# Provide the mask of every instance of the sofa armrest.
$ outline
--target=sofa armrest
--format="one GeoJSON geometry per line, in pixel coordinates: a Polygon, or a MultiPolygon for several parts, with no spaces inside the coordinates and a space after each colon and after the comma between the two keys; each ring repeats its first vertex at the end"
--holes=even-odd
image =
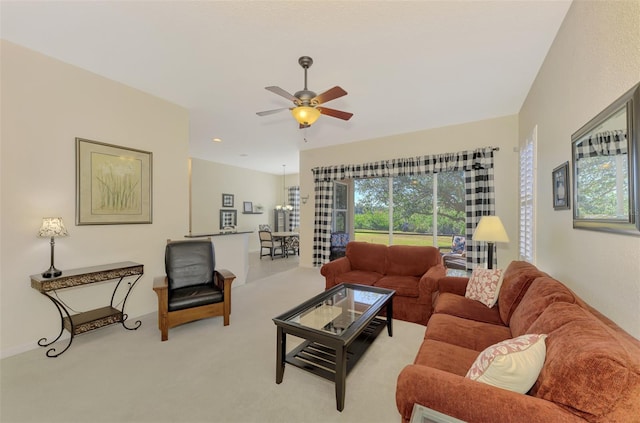
{"type": "Polygon", "coordinates": [[[348,257],[342,257],[324,264],[321,268],[320,272],[325,278],[325,288],[329,289],[332,287],[341,283],[338,279],[338,276],[351,270],[351,265],[348,257]]]}
{"type": "Polygon", "coordinates": [[[466,288],[469,280],[469,278],[465,277],[459,277],[447,276],[438,280],[438,290],[441,294],[446,292],[464,296],[466,292],[466,288]]]}
{"type": "Polygon", "coordinates": [[[443,264],[438,264],[428,269],[428,271],[420,278],[418,286],[419,292],[418,303],[419,303],[428,308],[428,313],[427,318],[432,314],[433,308],[433,295],[438,289],[438,280],[446,275],[446,269],[443,264]]]}
{"type": "Polygon", "coordinates": [[[438,369],[420,365],[409,365],[404,368],[398,378],[396,393],[396,404],[404,422],[409,422],[414,404],[416,403],[464,421],[475,422],[500,422],[504,421],[517,422],[533,421],[540,422],[585,422],[583,420],[552,402],[538,398],[498,388],[438,369]]]}

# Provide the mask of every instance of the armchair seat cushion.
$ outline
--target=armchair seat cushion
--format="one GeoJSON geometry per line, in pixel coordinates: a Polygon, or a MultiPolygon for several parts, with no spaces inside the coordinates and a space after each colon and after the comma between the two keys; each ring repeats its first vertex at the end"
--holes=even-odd
{"type": "Polygon", "coordinates": [[[173,311],[191,308],[220,302],[224,301],[223,291],[213,284],[202,284],[198,285],[178,288],[171,291],[168,305],[169,311],[173,311]]]}

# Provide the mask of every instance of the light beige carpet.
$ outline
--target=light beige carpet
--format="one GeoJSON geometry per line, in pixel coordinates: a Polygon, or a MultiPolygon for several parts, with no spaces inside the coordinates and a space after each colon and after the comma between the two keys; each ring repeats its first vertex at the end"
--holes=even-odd
{"type": "MultiPolygon", "coordinates": [[[[336,411],[334,383],[288,365],[281,385],[275,384],[275,326],[271,319],[324,289],[324,280],[317,269],[296,268],[233,289],[231,325],[224,328],[221,318],[207,319],[170,329],[168,342],[161,342],[155,314],[143,316],[141,329],[130,332],[117,325],[76,337],[71,348],[58,358],[47,358],[43,348],[0,360],[0,419],[3,423],[27,422],[400,422],[400,417],[395,404],[395,389],[397,376],[402,368],[413,361],[426,329],[422,326],[395,320],[393,338],[382,332],[347,378],[345,408],[343,412],[336,411]]],[[[289,336],[288,350],[296,338],[289,336]]]]}

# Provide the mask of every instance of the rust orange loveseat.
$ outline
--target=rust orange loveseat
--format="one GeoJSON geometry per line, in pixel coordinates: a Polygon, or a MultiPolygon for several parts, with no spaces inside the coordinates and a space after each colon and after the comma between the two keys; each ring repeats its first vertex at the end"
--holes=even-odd
{"type": "Polygon", "coordinates": [[[426,324],[432,311],[432,288],[438,279],[445,276],[446,270],[443,265],[441,255],[437,248],[426,246],[408,246],[398,245],[388,246],[380,244],[353,241],[347,244],[345,256],[325,264],[321,267],[321,273],[325,278],[327,289],[344,282],[368,285],[396,290],[396,294],[393,299],[393,318],[421,324],[426,324]]]}

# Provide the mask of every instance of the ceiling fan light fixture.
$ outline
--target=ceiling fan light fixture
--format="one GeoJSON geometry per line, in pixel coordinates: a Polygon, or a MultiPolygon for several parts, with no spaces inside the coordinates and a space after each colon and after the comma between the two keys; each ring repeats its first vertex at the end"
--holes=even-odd
{"type": "Polygon", "coordinates": [[[308,126],[313,124],[317,120],[321,114],[319,110],[315,108],[307,106],[299,106],[292,109],[291,112],[293,116],[299,124],[308,126]]]}

